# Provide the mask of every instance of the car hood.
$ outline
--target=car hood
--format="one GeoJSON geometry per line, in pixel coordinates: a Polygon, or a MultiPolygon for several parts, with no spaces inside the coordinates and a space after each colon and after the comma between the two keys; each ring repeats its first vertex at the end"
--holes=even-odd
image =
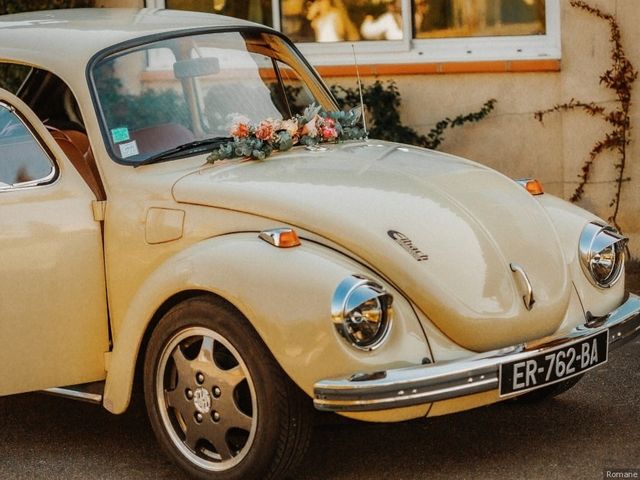
{"type": "Polygon", "coordinates": [[[499,348],[551,334],[559,327],[568,306],[570,291],[567,268],[557,235],[544,208],[518,184],[498,173],[476,163],[441,153],[386,142],[368,141],[331,145],[317,152],[300,148],[260,161],[232,162],[202,169],[179,180],[174,186],[174,198],[179,202],[212,206],[250,213],[274,219],[274,228],[282,222],[313,232],[335,242],[370,263],[403,291],[444,334],[463,347],[477,351],[499,348]],[[533,290],[535,302],[530,310],[525,307],[526,279],[509,266],[514,263],[521,265],[533,290]]]}

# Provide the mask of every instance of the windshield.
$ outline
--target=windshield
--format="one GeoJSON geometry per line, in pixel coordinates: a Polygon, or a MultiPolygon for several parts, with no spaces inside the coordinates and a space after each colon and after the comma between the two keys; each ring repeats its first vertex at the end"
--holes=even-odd
{"type": "Polygon", "coordinates": [[[247,30],[184,36],[156,41],[108,56],[94,64],[91,73],[108,145],[116,160],[135,165],[153,156],[191,142],[229,136],[232,126],[240,120],[256,123],[267,119],[284,120],[302,112],[312,102],[327,110],[335,110],[335,104],[329,93],[287,42],[277,35],[258,30],[247,30]]]}

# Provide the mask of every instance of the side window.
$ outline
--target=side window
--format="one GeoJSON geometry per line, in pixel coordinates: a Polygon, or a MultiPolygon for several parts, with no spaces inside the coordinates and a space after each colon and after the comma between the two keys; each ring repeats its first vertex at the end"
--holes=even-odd
{"type": "Polygon", "coordinates": [[[313,96],[305,84],[294,70],[287,65],[277,60],[277,65],[284,87],[288,103],[292,114],[302,114],[305,108],[309,105],[314,102],[313,96]]]}
{"type": "Polygon", "coordinates": [[[0,191],[15,188],[45,184],[51,182],[55,176],[55,168],[50,158],[21,119],[10,106],[0,103],[0,191]]]}
{"type": "Polygon", "coordinates": [[[9,63],[0,63],[0,87],[14,94],[16,94],[27,78],[32,69],[32,68],[24,65],[9,63]]]}

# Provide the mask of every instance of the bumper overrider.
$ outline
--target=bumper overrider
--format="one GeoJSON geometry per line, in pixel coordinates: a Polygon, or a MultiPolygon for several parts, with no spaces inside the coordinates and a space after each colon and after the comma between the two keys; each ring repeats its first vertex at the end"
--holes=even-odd
{"type": "MultiPolygon", "coordinates": [[[[346,377],[317,381],[314,390],[314,404],[317,409],[325,411],[348,412],[376,411],[425,404],[500,389],[501,366],[514,363],[523,365],[549,353],[556,352],[564,347],[586,343],[585,340],[599,336],[607,336],[608,352],[615,350],[640,334],[640,297],[631,294],[621,306],[603,317],[591,318],[587,323],[580,325],[566,335],[546,338],[540,342],[530,342],[476,355],[465,359],[366,373],[356,373],[346,377]]],[[[563,376],[562,380],[584,373],[580,371],[572,375],[563,376]]]]}

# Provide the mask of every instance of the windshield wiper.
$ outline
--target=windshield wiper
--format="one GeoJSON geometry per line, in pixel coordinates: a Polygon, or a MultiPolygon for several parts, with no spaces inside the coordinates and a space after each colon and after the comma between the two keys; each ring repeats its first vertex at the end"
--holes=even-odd
{"type": "Polygon", "coordinates": [[[196,153],[205,152],[211,150],[211,147],[217,146],[233,140],[233,137],[216,137],[214,138],[198,140],[179,145],[175,147],[152,156],[134,165],[136,167],[157,163],[177,157],[184,153],[196,153]]]}

